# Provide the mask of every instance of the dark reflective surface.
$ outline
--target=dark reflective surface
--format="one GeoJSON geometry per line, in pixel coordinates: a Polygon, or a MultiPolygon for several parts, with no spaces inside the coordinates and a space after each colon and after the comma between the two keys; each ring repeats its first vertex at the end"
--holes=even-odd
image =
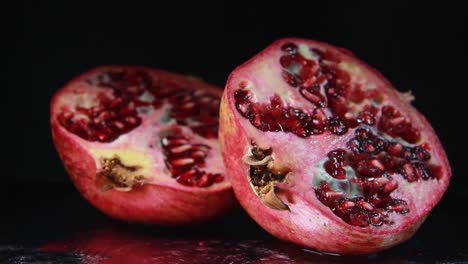
{"type": "Polygon", "coordinates": [[[102,215],[93,208],[75,192],[53,201],[41,202],[28,209],[18,210],[2,217],[0,244],[1,263],[81,263],[85,264],[108,263],[339,263],[343,262],[358,263],[376,262],[391,263],[399,262],[414,263],[424,263],[436,261],[445,262],[468,262],[468,252],[466,240],[468,233],[465,226],[468,221],[465,210],[460,210],[459,206],[452,206],[456,200],[466,200],[466,195],[462,195],[450,189],[448,194],[434,211],[420,230],[410,241],[387,251],[367,256],[331,256],[298,247],[275,239],[261,229],[245,214],[240,209],[218,221],[194,227],[166,227],[137,225],[114,221],[102,215]]]}

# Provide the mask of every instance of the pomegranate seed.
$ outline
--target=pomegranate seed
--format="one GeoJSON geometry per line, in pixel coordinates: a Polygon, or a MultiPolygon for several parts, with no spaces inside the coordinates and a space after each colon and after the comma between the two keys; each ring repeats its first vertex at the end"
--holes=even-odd
{"type": "Polygon", "coordinates": [[[351,225],[365,227],[369,225],[369,221],[368,217],[365,213],[361,212],[356,212],[358,213],[351,213],[349,217],[349,222],[351,225]]]}
{"type": "Polygon", "coordinates": [[[348,129],[341,120],[337,117],[334,117],[329,120],[329,128],[332,133],[337,135],[341,135],[345,134],[348,130],[348,129]]]}
{"type": "Polygon", "coordinates": [[[369,128],[365,126],[362,126],[355,131],[355,135],[357,139],[366,139],[372,136],[372,133],[369,128]]]}
{"type": "Polygon", "coordinates": [[[221,174],[214,174],[213,177],[213,181],[216,183],[221,182],[225,179],[224,178],[221,174]]]}
{"type": "Polygon", "coordinates": [[[345,179],[346,177],[346,173],[345,169],[341,167],[342,166],[338,164],[333,162],[334,161],[327,161],[324,165],[325,168],[328,174],[337,179],[345,179]]]}
{"type": "Polygon", "coordinates": [[[166,137],[161,140],[163,141],[161,141],[164,146],[173,146],[184,145],[189,143],[187,139],[183,138],[174,138],[166,137]]]}
{"type": "Polygon", "coordinates": [[[119,105],[123,103],[123,102],[122,98],[118,97],[114,98],[111,102],[109,106],[109,108],[115,108],[119,106],[119,105]]]}
{"type": "Polygon", "coordinates": [[[97,136],[98,140],[102,142],[106,142],[108,141],[110,137],[104,133],[100,131],[97,131],[95,135],[97,136]]]}
{"type": "Polygon", "coordinates": [[[391,155],[397,157],[399,157],[401,154],[403,150],[403,146],[401,144],[392,142],[387,149],[387,152],[391,155]]]}
{"type": "Polygon", "coordinates": [[[100,123],[104,121],[110,117],[111,116],[110,112],[106,111],[102,111],[104,112],[97,113],[97,118],[96,116],[93,120],[93,122],[96,124],[100,123]]]}
{"type": "Polygon", "coordinates": [[[170,151],[171,153],[175,153],[176,154],[184,152],[192,148],[193,147],[187,144],[185,145],[181,145],[171,148],[170,151]]]}
{"type": "Polygon", "coordinates": [[[329,190],[331,191],[326,191],[325,193],[325,197],[329,199],[334,200],[338,198],[340,198],[344,196],[344,193],[342,192],[337,192],[333,191],[329,190]]]}
{"type": "Polygon", "coordinates": [[[111,123],[109,124],[113,127],[115,127],[119,132],[119,130],[121,131],[125,129],[125,126],[121,121],[117,120],[113,120],[109,122],[111,123]]]}
{"type": "Polygon", "coordinates": [[[384,177],[375,177],[377,178],[372,178],[368,179],[368,183],[370,187],[372,193],[376,193],[380,190],[383,190],[385,186],[389,181],[390,180],[384,177]]]}
{"type": "Polygon", "coordinates": [[[402,200],[399,200],[395,199],[388,203],[387,205],[387,209],[390,211],[397,212],[403,214],[408,213],[409,211],[409,210],[406,203],[402,200]]]}
{"type": "Polygon", "coordinates": [[[192,178],[195,174],[196,176],[197,170],[195,169],[191,169],[189,170],[188,170],[182,173],[178,176],[177,177],[178,180],[186,181],[190,178],[192,178]]]}
{"type": "Polygon", "coordinates": [[[323,102],[321,97],[317,95],[316,95],[308,90],[301,87],[300,92],[304,98],[318,106],[320,106],[322,107],[324,103],[323,102]]]}
{"type": "Polygon", "coordinates": [[[410,182],[416,181],[417,180],[413,166],[411,163],[404,163],[406,164],[402,165],[401,172],[406,179],[410,182]]]}
{"type": "Polygon", "coordinates": [[[75,115],[72,112],[68,111],[64,110],[66,111],[63,111],[60,115],[60,117],[66,120],[72,119],[71,118],[75,115]]]}
{"type": "Polygon", "coordinates": [[[368,125],[374,125],[376,121],[375,114],[369,110],[365,110],[359,114],[359,122],[368,125]]]}
{"type": "Polygon", "coordinates": [[[198,187],[206,187],[212,185],[212,179],[209,174],[205,173],[199,178],[199,179],[196,184],[197,184],[198,187]]]}
{"type": "Polygon", "coordinates": [[[412,151],[415,157],[420,160],[422,161],[426,161],[430,159],[431,157],[430,153],[428,151],[421,147],[415,146],[417,147],[412,148],[412,151]]]}
{"type": "Polygon", "coordinates": [[[191,154],[192,157],[197,160],[201,159],[203,160],[207,155],[207,153],[203,151],[199,150],[195,150],[197,151],[193,151],[191,154]]]}
{"type": "Polygon", "coordinates": [[[382,192],[388,194],[392,192],[398,187],[398,182],[393,179],[392,179],[388,181],[384,186],[382,190],[382,192]]]}
{"type": "Polygon", "coordinates": [[[416,175],[418,179],[421,179],[426,180],[430,178],[431,177],[425,166],[422,163],[418,162],[419,163],[415,163],[412,165],[414,169],[416,175]]]}
{"type": "Polygon", "coordinates": [[[366,210],[370,211],[374,210],[374,207],[369,203],[363,200],[359,200],[357,203],[357,205],[366,210]]]}
{"type": "Polygon", "coordinates": [[[379,216],[381,215],[375,215],[370,218],[370,224],[372,224],[374,226],[381,226],[383,223],[383,221],[381,217],[379,216]]]}
{"type": "Polygon", "coordinates": [[[344,211],[345,210],[347,210],[353,208],[356,204],[353,202],[348,200],[344,200],[341,204],[340,202],[339,208],[344,211]]]}
{"type": "Polygon", "coordinates": [[[126,116],[124,119],[124,120],[127,124],[134,125],[138,123],[139,122],[138,118],[137,118],[133,116],[126,116]]]}
{"type": "Polygon", "coordinates": [[[180,158],[182,159],[178,159],[172,160],[171,164],[176,167],[190,165],[194,163],[196,161],[192,158],[180,158]]]}
{"type": "Polygon", "coordinates": [[[358,162],[356,169],[356,171],[364,176],[368,176],[372,177],[379,176],[383,174],[385,168],[384,166],[379,160],[375,159],[366,159],[368,160],[363,160],[358,162]]]}

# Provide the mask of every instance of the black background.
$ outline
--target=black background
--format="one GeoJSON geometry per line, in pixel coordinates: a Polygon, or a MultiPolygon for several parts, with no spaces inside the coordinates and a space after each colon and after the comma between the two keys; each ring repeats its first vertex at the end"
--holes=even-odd
{"type": "Polygon", "coordinates": [[[382,72],[400,91],[412,90],[416,97],[415,105],[425,114],[434,127],[447,151],[453,170],[453,178],[449,193],[463,192],[467,184],[466,175],[466,113],[467,98],[466,59],[466,17],[461,6],[442,1],[435,3],[428,1],[347,1],[335,2],[325,1],[253,2],[242,4],[234,1],[230,3],[215,1],[208,3],[169,1],[154,1],[144,4],[139,1],[85,4],[79,1],[58,3],[33,1],[20,3],[13,8],[4,9],[11,17],[7,25],[13,36],[2,40],[11,46],[5,54],[7,59],[6,84],[3,88],[3,130],[8,133],[3,143],[6,147],[2,176],[1,208],[14,209],[42,199],[59,197],[63,193],[74,192],[52,144],[49,128],[49,101],[53,93],[77,74],[91,67],[102,64],[141,64],[179,72],[197,75],[222,87],[231,70],[278,38],[293,36],[317,39],[347,48],[382,72]]]}

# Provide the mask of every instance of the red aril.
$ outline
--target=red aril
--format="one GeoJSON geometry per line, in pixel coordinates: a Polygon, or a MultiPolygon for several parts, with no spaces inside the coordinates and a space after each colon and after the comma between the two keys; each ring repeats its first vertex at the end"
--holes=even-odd
{"type": "Polygon", "coordinates": [[[128,221],[167,224],[183,224],[209,220],[224,213],[236,203],[230,185],[225,178],[223,164],[217,140],[218,128],[218,111],[221,89],[193,78],[150,68],[133,66],[102,66],[91,70],[77,77],[56,93],[51,102],[51,123],[53,139],[60,156],[73,182],[84,197],[96,207],[112,217],[128,221]]]}
{"type": "Polygon", "coordinates": [[[431,125],[410,103],[413,98],[410,93],[400,93],[379,73],[346,50],[316,41],[301,39],[282,39],[274,43],[234,71],[229,77],[221,103],[220,118],[220,140],[227,173],[237,197],[244,209],[265,229],[276,237],[308,247],[329,252],[358,254],[378,251],[405,241],[414,234],[448,187],[451,171],[446,155],[431,125]]]}

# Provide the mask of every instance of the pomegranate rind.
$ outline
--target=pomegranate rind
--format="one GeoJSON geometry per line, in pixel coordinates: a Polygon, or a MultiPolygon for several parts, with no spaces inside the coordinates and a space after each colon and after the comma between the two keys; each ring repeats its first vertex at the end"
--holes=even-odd
{"type": "MultiPolygon", "coordinates": [[[[276,41],[232,72],[228,79],[220,107],[220,142],[227,173],[235,194],[241,205],[254,220],[267,231],[278,238],[321,251],[345,254],[360,254],[376,252],[393,246],[408,240],[419,228],[435,205],[438,203],[450,182],[451,170],[447,157],[435,132],[424,116],[420,113],[376,70],[357,58],[350,51],[320,42],[297,38],[288,38],[276,41]],[[255,128],[236,110],[234,92],[242,81],[250,81],[255,85],[264,82],[268,84],[275,83],[274,78],[281,78],[280,66],[275,66],[281,55],[279,47],[288,42],[299,44],[305,44],[334,51],[355,64],[382,87],[381,92],[395,100],[394,105],[399,108],[408,109],[407,113],[415,126],[424,129],[424,142],[430,142],[432,157],[442,169],[440,178],[419,188],[409,188],[407,193],[402,192],[395,195],[399,197],[412,193],[414,203],[411,207],[412,213],[405,216],[403,221],[394,225],[382,227],[361,227],[349,225],[334,214],[314,196],[312,183],[298,180],[295,185],[298,190],[290,197],[280,197],[288,204],[289,210],[275,210],[268,207],[257,196],[249,183],[248,174],[249,166],[241,159],[249,150],[253,141],[262,148],[273,147],[273,153],[282,153],[285,163],[293,164],[297,162],[293,156],[303,154],[302,151],[293,152],[295,147],[287,143],[296,141],[298,145],[307,145],[306,140],[289,133],[283,133],[282,137],[287,138],[275,148],[273,144],[281,133],[263,132],[255,128]],[[278,73],[278,77],[261,76],[261,73],[278,73]]],[[[322,145],[340,145],[335,141],[328,141],[330,137],[325,132],[324,136],[311,136],[309,140],[322,145]]],[[[320,152],[324,158],[327,152],[317,147],[310,150],[320,152]]],[[[260,91],[265,91],[269,87],[257,87],[260,91]]],[[[262,98],[266,101],[267,96],[255,94],[262,98]]],[[[286,189],[288,184],[282,184],[286,189]]]]}
{"type": "MultiPolygon", "coordinates": [[[[66,130],[59,122],[57,117],[60,112],[59,105],[59,99],[67,92],[68,87],[84,81],[86,77],[105,70],[128,68],[146,71],[158,76],[162,79],[178,80],[198,89],[202,89],[211,93],[220,95],[222,90],[198,79],[147,67],[137,66],[108,65],[94,68],[78,76],[56,92],[51,101],[50,114],[51,129],[53,141],[61,160],[73,183],[86,200],[105,214],[113,218],[125,221],[155,224],[174,225],[191,224],[208,221],[223,215],[237,204],[228,181],[213,185],[207,188],[200,188],[181,185],[168,175],[148,175],[157,180],[126,191],[113,189],[102,191],[96,183],[96,175],[99,171],[96,158],[89,149],[89,144],[93,144],[66,130]]],[[[103,145],[105,149],[105,143],[97,143],[103,145]]]]}

